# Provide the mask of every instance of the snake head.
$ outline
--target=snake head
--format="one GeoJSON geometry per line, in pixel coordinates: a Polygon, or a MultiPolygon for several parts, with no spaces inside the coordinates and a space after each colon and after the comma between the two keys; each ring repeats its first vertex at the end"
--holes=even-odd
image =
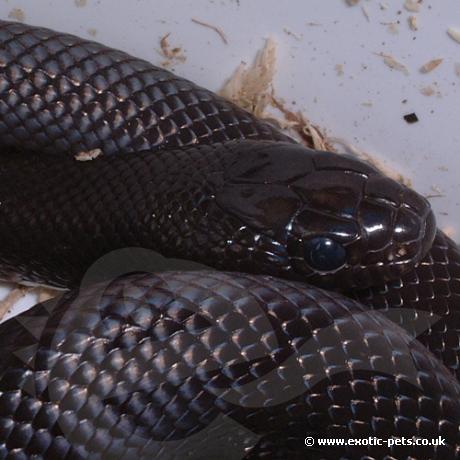
{"type": "Polygon", "coordinates": [[[227,172],[224,185],[215,198],[220,207],[239,219],[239,230],[228,239],[227,254],[240,259],[238,269],[266,273],[307,282],[332,289],[370,286],[397,278],[416,266],[428,252],[434,238],[436,229],[434,216],[428,201],[407,187],[389,178],[370,165],[350,156],[307,149],[300,145],[284,143],[260,143],[252,143],[252,148],[243,148],[227,172]]]}

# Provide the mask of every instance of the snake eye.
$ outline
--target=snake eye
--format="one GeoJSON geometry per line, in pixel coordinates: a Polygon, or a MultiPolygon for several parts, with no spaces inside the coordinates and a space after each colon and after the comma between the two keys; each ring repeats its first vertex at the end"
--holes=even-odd
{"type": "Polygon", "coordinates": [[[308,240],[304,243],[304,259],[309,266],[315,270],[322,271],[333,271],[343,266],[346,261],[346,252],[343,246],[339,243],[327,237],[316,237],[308,240]]]}

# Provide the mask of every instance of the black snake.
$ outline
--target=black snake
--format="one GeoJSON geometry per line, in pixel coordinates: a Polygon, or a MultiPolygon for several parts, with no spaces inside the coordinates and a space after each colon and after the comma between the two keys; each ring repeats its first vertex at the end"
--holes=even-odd
{"type": "Polygon", "coordinates": [[[1,278],[75,288],[58,301],[41,304],[0,326],[0,459],[148,458],[376,458],[459,459],[460,389],[457,379],[459,351],[460,254],[455,244],[437,229],[427,200],[352,157],[305,149],[271,126],[214,94],[151,64],[81,38],[21,24],[0,22],[0,241],[1,278]],[[308,447],[303,440],[309,436],[342,438],[401,437],[443,438],[446,446],[376,446],[308,447]],[[146,274],[135,248],[152,249],[167,257],[190,260],[221,270],[146,274]],[[93,161],[81,163],[74,156],[93,151],[101,154],[93,161]],[[116,256],[125,248],[133,248],[134,264],[116,256]],[[96,261],[99,270],[85,277],[96,261]]]}

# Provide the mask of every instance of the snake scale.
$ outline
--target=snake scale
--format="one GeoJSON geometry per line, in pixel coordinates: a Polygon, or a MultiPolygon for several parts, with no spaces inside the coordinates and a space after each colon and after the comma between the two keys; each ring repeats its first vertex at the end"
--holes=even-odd
{"type": "Polygon", "coordinates": [[[0,25],[0,274],[4,279],[73,288],[59,299],[46,302],[0,325],[0,459],[9,459],[230,458],[399,459],[460,459],[459,338],[460,254],[456,245],[437,229],[427,200],[352,157],[307,149],[266,123],[205,89],[125,53],[77,37],[27,25],[2,21],[0,25]],[[350,438],[393,437],[444,439],[430,446],[376,445],[325,447],[304,445],[308,436],[350,438]],[[149,272],[136,256],[134,265],[120,256],[127,247],[132,254],[153,250],[168,258],[189,260],[217,270],[149,272]],[[92,162],[79,162],[74,156],[96,151],[100,154],[92,162]]]}

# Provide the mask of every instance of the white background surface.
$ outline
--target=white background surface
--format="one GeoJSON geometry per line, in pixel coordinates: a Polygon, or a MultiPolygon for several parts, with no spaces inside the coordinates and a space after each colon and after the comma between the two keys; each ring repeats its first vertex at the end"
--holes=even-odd
{"type": "Polygon", "coordinates": [[[446,32],[448,27],[460,27],[460,2],[456,0],[424,0],[418,13],[419,31],[411,31],[408,25],[409,12],[404,9],[404,0],[362,0],[352,8],[343,0],[108,0],[0,0],[0,18],[6,19],[14,7],[24,11],[25,22],[88,37],[139,56],[159,65],[165,59],[159,54],[160,38],[168,32],[171,46],[183,47],[186,60],[172,66],[176,73],[212,90],[218,90],[242,60],[250,62],[269,36],[274,38],[278,45],[277,75],[274,84],[277,95],[291,103],[295,101],[294,109],[302,109],[309,118],[332,136],[340,137],[384,160],[388,165],[412,180],[415,189],[424,195],[439,194],[444,196],[431,199],[441,228],[450,227],[455,238],[459,241],[460,183],[458,172],[460,165],[460,78],[455,72],[455,64],[460,62],[460,44],[449,38],[446,32]],[[388,68],[377,54],[382,52],[391,55],[408,67],[409,75],[388,68]],[[229,43],[225,45],[215,32],[191,22],[192,17],[221,27],[229,43]],[[423,64],[435,58],[444,58],[443,63],[431,73],[423,74],[418,70],[423,64]],[[415,111],[421,121],[410,126],[403,119],[403,115],[415,111]],[[431,84],[439,94],[428,97],[421,94],[420,89],[431,84]],[[398,22],[398,34],[383,23],[398,22]],[[342,64],[344,75],[338,76],[336,64],[342,64]],[[96,31],[96,37],[90,37],[89,28],[96,31]],[[362,7],[368,11],[369,21],[365,16],[362,7]]]}

